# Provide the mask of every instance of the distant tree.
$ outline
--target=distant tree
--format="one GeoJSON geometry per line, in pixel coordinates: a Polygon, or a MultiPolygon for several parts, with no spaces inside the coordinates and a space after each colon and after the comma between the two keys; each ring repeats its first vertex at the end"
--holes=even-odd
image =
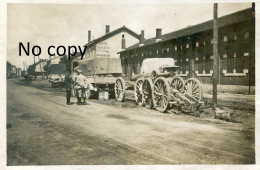
{"type": "Polygon", "coordinates": [[[6,73],[9,74],[10,73],[13,66],[8,60],[7,62],[6,65],[7,63],[6,69],[6,73]]]}
{"type": "Polygon", "coordinates": [[[46,64],[47,63],[43,68],[43,70],[47,73],[49,73],[49,69],[51,62],[50,60],[46,60],[46,64]]]}
{"type": "Polygon", "coordinates": [[[66,70],[69,70],[70,68],[70,64],[72,60],[73,59],[68,60],[68,56],[66,54],[60,58],[60,60],[59,64],[65,64],[66,68],[66,70]]]}
{"type": "Polygon", "coordinates": [[[27,73],[30,75],[36,75],[35,68],[36,70],[36,66],[37,65],[33,64],[29,66],[27,70],[27,73]]]}

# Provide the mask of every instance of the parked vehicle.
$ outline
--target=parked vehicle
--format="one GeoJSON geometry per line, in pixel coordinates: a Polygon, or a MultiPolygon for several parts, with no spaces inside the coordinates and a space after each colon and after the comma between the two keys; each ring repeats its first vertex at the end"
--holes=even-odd
{"type": "Polygon", "coordinates": [[[83,75],[87,77],[88,85],[86,89],[86,98],[90,98],[97,97],[98,93],[102,91],[106,91],[109,92],[109,95],[114,95],[114,85],[116,78],[120,76],[121,74],[121,68],[120,59],[118,58],[90,58],[92,59],[87,59],[79,61],[78,64],[79,68],[82,72],[83,75]]]}
{"type": "Polygon", "coordinates": [[[60,87],[64,86],[65,74],[65,72],[66,68],[64,64],[52,64],[51,66],[50,64],[49,73],[48,80],[50,88],[51,87],[58,87],[56,86],[60,87]]]}
{"type": "MultiPolygon", "coordinates": [[[[190,109],[197,108],[205,103],[202,102],[203,93],[201,84],[198,79],[194,78],[190,78],[185,81],[178,75],[178,66],[176,66],[173,58],[147,58],[143,60],[140,74],[135,75],[131,71],[131,69],[127,69],[127,74],[117,78],[115,82],[115,96],[118,101],[124,101],[125,97],[125,91],[130,88],[134,87],[134,92],[136,103],[142,106],[146,106],[148,108],[154,108],[161,112],[165,112],[167,108],[176,106],[177,107],[183,105],[190,109]]],[[[129,68],[129,65],[124,65],[121,67],[129,68]]],[[[121,63],[124,64],[124,62],[121,63]]]]}

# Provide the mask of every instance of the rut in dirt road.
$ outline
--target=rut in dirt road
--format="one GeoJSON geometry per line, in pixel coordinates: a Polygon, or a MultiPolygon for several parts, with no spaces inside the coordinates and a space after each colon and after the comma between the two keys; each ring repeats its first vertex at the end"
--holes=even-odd
{"type": "Polygon", "coordinates": [[[76,105],[71,105],[67,106],[65,102],[65,96],[57,96],[53,93],[36,88],[23,86],[16,83],[17,80],[8,80],[7,93],[7,122],[13,126],[7,129],[7,147],[8,165],[33,165],[78,164],[201,164],[249,164],[255,162],[254,151],[254,138],[247,138],[243,133],[243,127],[239,124],[221,121],[215,124],[186,121],[187,117],[164,115],[152,110],[141,108],[114,107],[113,105],[105,105],[95,102],[89,101],[89,105],[80,106],[76,105]]]}

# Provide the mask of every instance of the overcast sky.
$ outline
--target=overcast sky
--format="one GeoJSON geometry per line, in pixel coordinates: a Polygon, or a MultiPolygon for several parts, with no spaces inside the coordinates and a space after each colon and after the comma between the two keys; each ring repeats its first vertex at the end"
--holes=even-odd
{"type": "MultiPolygon", "coordinates": [[[[8,53],[7,60],[19,67],[23,68],[23,61],[26,61],[27,65],[33,64],[33,56],[19,55],[18,44],[20,42],[40,45],[42,48],[42,53],[39,58],[48,58],[47,49],[50,45],[58,46],[61,45],[66,46],[70,45],[81,46],[87,43],[88,37],[88,30],[91,30],[93,37],[97,38],[105,34],[105,25],[110,25],[110,31],[118,28],[124,25],[140,35],[141,30],[145,30],[145,38],[150,38],[155,36],[155,28],[162,28],[162,34],[174,31],[209,20],[213,18],[213,4],[206,3],[208,4],[113,4],[83,4],[79,5],[61,4],[8,4],[7,13],[8,20],[7,31],[8,48],[7,55],[8,53]]],[[[251,7],[251,3],[244,3],[236,4],[219,4],[219,16],[221,16],[251,7]]]]}

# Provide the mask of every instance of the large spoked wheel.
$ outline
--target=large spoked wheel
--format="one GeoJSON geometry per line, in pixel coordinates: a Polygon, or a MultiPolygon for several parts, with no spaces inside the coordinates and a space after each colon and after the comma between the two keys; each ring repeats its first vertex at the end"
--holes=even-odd
{"type": "Polygon", "coordinates": [[[143,86],[142,86],[144,79],[142,78],[141,78],[137,79],[137,80],[134,87],[134,92],[136,104],[141,105],[139,106],[144,106],[143,96],[143,92],[142,90],[143,86]]]}
{"type": "Polygon", "coordinates": [[[155,79],[154,84],[153,98],[153,102],[155,109],[161,112],[165,112],[168,106],[170,99],[171,96],[170,91],[170,87],[168,81],[163,77],[159,77],[155,79]]]}
{"type": "Polygon", "coordinates": [[[143,85],[143,89],[142,87],[143,93],[143,99],[145,107],[151,109],[153,106],[153,101],[152,96],[154,87],[153,86],[152,80],[149,78],[148,78],[144,80],[143,85]]]}
{"type": "Polygon", "coordinates": [[[120,102],[124,101],[125,97],[125,84],[124,80],[120,77],[116,79],[115,86],[115,94],[116,100],[120,102]]]}
{"type": "Polygon", "coordinates": [[[184,88],[184,81],[181,77],[177,76],[174,76],[171,81],[170,83],[170,87],[172,91],[176,91],[177,90],[179,92],[183,92],[184,88]]]}
{"type": "Polygon", "coordinates": [[[186,80],[184,87],[184,95],[185,93],[187,97],[192,101],[194,101],[198,103],[202,101],[203,95],[202,86],[199,80],[195,78],[190,78],[186,80]]]}

